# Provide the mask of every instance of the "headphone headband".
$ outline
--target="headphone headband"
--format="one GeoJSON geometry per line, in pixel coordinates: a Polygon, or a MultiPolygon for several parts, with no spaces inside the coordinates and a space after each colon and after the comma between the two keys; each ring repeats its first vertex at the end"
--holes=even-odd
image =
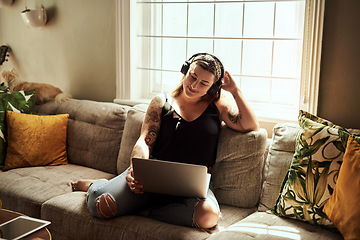
{"type": "MultiPolygon", "coordinates": [[[[189,67],[193,61],[194,61],[196,57],[201,56],[209,56],[213,59],[215,63],[220,69],[220,76],[218,77],[218,81],[220,81],[224,76],[224,68],[222,63],[215,55],[208,53],[197,53],[193,55],[184,63],[187,64],[189,67]]],[[[181,71],[182,73],[186,74],[188,70],[188,67],[185,72],[182,70],[181,71]]],[[[205,59],[204,61],[206,61],[205,59]]]]}

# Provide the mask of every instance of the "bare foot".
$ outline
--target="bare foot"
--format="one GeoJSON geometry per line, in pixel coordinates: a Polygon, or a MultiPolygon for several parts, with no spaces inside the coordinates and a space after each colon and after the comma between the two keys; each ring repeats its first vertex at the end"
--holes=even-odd
{"type": "Polygon", "coordinates": [[[98,180],[91,180],[85,179],[83,180],[78,180],[77,182],[73,182],[71,183],[73,191],[82,191],[87,192],[89,188],[89,186],[94,182],[98,180]]]}

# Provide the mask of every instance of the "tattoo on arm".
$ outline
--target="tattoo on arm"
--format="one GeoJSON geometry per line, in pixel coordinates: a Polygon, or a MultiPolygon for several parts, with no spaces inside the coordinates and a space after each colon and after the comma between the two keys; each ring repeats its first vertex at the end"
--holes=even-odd
{"type": "Polygon", "coordinates": [[[160,97],[155,97],[150,104],[146,114],[142,128],[142,132],[143,140],[139,141],[134,147],[131,156],[131,158],[135,157],[144,158],[148,157],[147,154],[150,154],[155,143],[160,127],[160,123],[161,119],[160,118],[163,102],[160,97]]]}
{"type": "Polygon", "coordinates": [[[158,131],[159,131],[159,127],[156,125],[151,125],[150,124],[149,129],[147,136],[145,137],[145,141],[150,150],[151,150],[156,140],[158,131]]]}
{"type": "Polygon", "coordinates": [[[160,109],[162,109],[163,105],[162,99],[159,97],[155,97],[150,105],[150,109],[148,111],[145,119],[145,123],[147,123],[147,124],[151,121],[155,122],[159,122],[160,121],[160,117],[158,111],[160,109]]]}
{"type": "Polygon", "coordinates": [[[242,114],[241,111],[236,111],[230,107],[228,107],[228,114],[227,114],[229,119],[232,123],[237,124],[239,123],[241,118],[242,118],[242,114]]]}
{"type": "Polygon", "coordinates": [[[144,123],[145,123],[145,127],[147,132],[144,140],[151,153],[153,147],[154,147],[157,136],[160,128],[161,114],[160,110],[162,110],[163,104],[163,100],[159,97],[155,97],[151,103],[146,115],[144,123]]]}
{"type": "Polygon", "coordinates": [[[145,120],[145,123],[149,124],[150,121],[155,122],[159,122],[160,118],[159,119],[159,115],[156,111],[152,111],[148,113],[145,120]]]}

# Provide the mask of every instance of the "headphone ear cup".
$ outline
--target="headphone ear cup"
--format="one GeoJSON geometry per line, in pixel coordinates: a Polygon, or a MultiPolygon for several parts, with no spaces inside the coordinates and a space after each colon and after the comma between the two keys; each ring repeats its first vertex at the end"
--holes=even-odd
{"type": "Polygon", "coordinates": [[[218,80],[215,84],[214,83],[208,91],[207,94],[211,95],[215,95],[216,93],[221,88],[222,84],[221,80],[218,80]]]}
{"type": "Polygon", "coordinates": [[[184,74],[185,75],[186,75],[189,69],[190,65],[189,61],[185,61],[185,62],[182,66],[180,72],[184,74]]]}

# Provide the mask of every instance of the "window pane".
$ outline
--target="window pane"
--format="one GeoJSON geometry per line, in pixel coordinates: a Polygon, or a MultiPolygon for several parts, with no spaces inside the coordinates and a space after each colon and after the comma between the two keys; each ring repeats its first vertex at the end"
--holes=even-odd
{"type": "Polygon", "coordinates": [[[188,49],[187,56],[190,57],[196,53],[203,52],[213,52],[213,40],[205,39],[188,39],[188,49]]]}
{"type": "Polygon", "coordinates": [[[182,75],[179,70],[178,72],[162,72],[163,86],[163,92],[168,93],[170,93],[177,87],[181,80],[183,75],[182,75]]]}
{"type": "Polygon", "coordinates": [[[241,80],[241,87],[240,85],[241,90],[245,96],[249,101],[264,102],[269,102],[271,95],[271,79],[269,78],[242,77],[241,80]]]}
{"type": "Polygon", "coordinates": [[[138,13],[139,18],[137,32],[141,35],[148,35],[157,36],[161,35],[161,28],[162,24],[161,22],[162,6],[158,4],[139,4],[138,13]]]}
{"type": "Polygon", "coordinates": [[[164,4],[163,7],[163,35],[166,36],[186,36],[186,32],[187,12],[187,8],[186,4],[164,4]]]}
{"type": "Polygon", "coordinates": [[[299,98],[299,82],[298,80],[288,79],[272,79],[272,92],[271,101],[274,103],[287,105],[298,106],[299,98]]]}
{"type": "Polygon", "coordinates": [[[267,2],[262,2],[258,3],[244,3],[245,10],[244,21],[244,37],[254,38],[269,37],[273,37],[274,10],[275,3],[267,2]]]}
{"type": "Polygon", "coordinates": [[[150,83],[150,92],[154,95],[161,93],[162,85],[162,78],[161,71],[157,71],[151,70],[153,71],[149,71],[150,83]]]}
{"type": "MultiPolygon", "coordinates": [[[[137,75],[141,80],[141,85],[142,87],[138,89],[141,90],[141,96],[145,97],[146,98],[151,98],[160,92],[161,88],[161,72],[159,71],[138,69],[137,71],[138,75],[137,75]]],[[[139,86],[135,86],[133,87],[137,87],[139,86]]]]}
{"type": "Polygon", "coordinates": [[[225,70],[229,71],[232,75],[240,75],[241,71],[240,72],[241,62],[241,54],[242,40],[215,40],[215,53],[218,55],[224,66],[225,70]]]}
{"type": "Polygon", "coordinates": [[[213,36],[213,28],[214,8],[214,4],[189,4],[189,10],[188,35],[192,37],[197,36],[195,37],[213,36]]]}
{"type": "Polygon", "coordinates": [[[242,73],[243,75],[260,76],[271,76],[272,49],[272,41],[264,40],[243,40],[243,50],[242,73]]]}
{"type": "Polygon", "coordinates": [[[274,47],[273,70],[273,76],[280,77],[296,78],[300,78],[301,74],[301,65],[302,45],[302,41],[298,40],[288,40],[290,41],[282,40],[274,41],[274,47]]]}
{"type": "Polygon", "coordinates": [[[305,2],[299,2],[277,2],[276,5],[275,33],[275,37],[301,38],[302,38],[303,34],[304,20],[304,16],[305,2]]]}
{"type": "Polygon", "coordinates": [[[176,71],[180,69],[183,63],[186,58],[186,39],[168,38],[161,40],[163,41],[162,60],[162,68],[166,70],[172,70],[176,71]]]}
{"type": "Polygon", "coordinates": [[[298,113],[298,109],[294,108],[295,107],[285,105],[268,103],[256,102],[251,102],[251,104],[254,109],[256,115],[259,116],[263,117],[276,119],[291,120],[296,120],[298,113]]]}
{"type": "Polygon", "coordinates": [[[215,36],[222,37],[241,37],[242,35],[243,8],[243,4],[241,3],[232,3],[228,4],[216,4],[215,27],[215,36]]]}
{"type": "Polygon", "coordinates": [[[149,50],[150,54],[149,59],[150,63],[149,67],[152,68],[159,69],[161,68],[162,58],[161,60],[161,55],[157,53],[161,52],[162,43],[162,39],[160,38],[149,38],[150,44],[150,48],[149,50]]]}
{"type": "Polygon", "coordinates": [[[139,56],[139,67],[144,68],[153,68],[160,69],[161,67],[161,54],[157,54],[161,52],[161,42],[162,42],[161,38],[142,37],[137,40],[140,42],[140,46],[142,46],[142,53],[140,58],[139,56]]]}

